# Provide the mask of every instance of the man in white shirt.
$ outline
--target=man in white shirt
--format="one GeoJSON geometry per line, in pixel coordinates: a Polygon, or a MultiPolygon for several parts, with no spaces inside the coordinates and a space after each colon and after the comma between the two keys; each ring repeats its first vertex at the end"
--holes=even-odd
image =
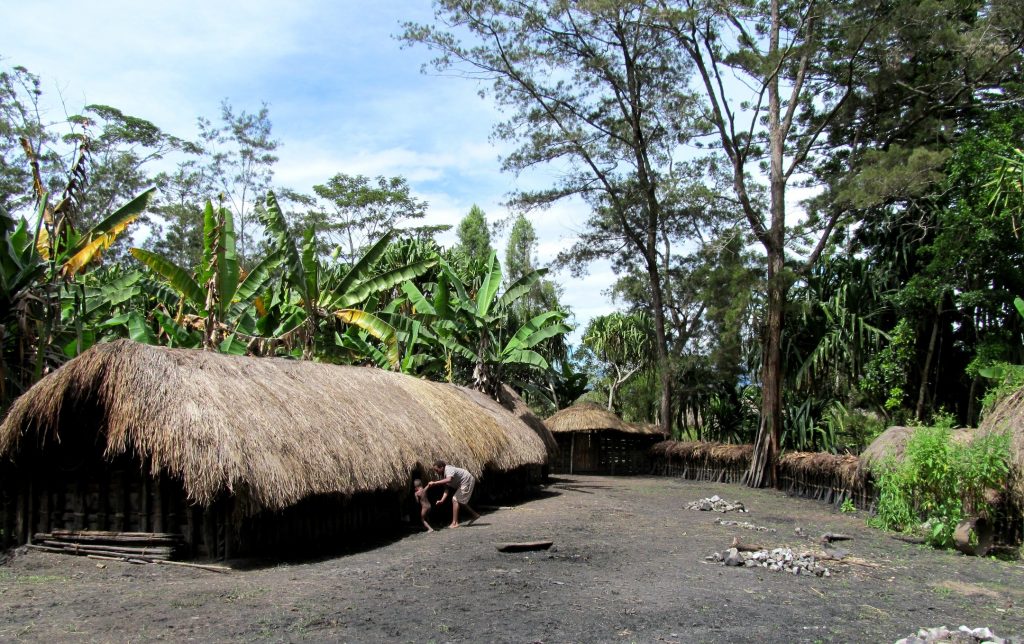
{"type": "Polygon", "coordinates": [[[434,462],[433,468],[439,479],[428,483],[427,488],[437,485],[446,485],[444,494],[437,504],[441,505],[452,492],[452,528],[459,527],[459,516],[460,506],[464,506],[473,517],[466,524],[470,525],[481,516],[468,504],[472,495],[476,481],[472,474],[465,469],[446,464],[442,459],[434,462]]]}

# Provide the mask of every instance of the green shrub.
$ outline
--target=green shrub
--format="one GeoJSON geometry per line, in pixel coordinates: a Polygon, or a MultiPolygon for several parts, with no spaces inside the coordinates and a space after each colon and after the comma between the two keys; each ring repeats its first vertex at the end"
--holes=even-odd
{"type": "Polygon", "coordinates": [[[878,468],[876,476],[879,493],[879,502],[876,515],[868,522],[876,527],[911,532],[924,531],[925,538],[934,546],[950,547],[957,524],[970,514],[988,515],[992,509],[984,498],[984,490],[1004,488],[1009,470],[1009,435],[1005,433],[980,436],[967,445],[956,444],[951,439],[950,421],[941,418],[937,426],[918,428],[908,441],[902,462],[887,459],[878,468]]]}

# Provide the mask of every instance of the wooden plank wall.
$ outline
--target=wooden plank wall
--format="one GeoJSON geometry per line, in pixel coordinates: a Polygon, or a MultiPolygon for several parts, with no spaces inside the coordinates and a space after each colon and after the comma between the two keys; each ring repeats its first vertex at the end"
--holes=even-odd
{"type": "Polygon", "coordinates": [[[559,448],[559,453],[553,465],[552,472],[563,474],[635,475],[652,473],[653,462],[649,454],[650,446],[660,441],[660,437],[610,431],[588,432],[559,433],[555,435],[559,448]]]}

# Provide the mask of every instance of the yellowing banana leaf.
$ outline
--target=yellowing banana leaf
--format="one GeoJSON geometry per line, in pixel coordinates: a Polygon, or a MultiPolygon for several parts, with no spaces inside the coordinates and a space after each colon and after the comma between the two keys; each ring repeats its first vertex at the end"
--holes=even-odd
{"type": "Polygon", "coordinates": [[[147,206],[155,188],[150,188],[140,194],[127,203],[100,222],[84,235],[69,253],[69,257],[61,268],[61,275],[66,279],[70,279],[79,271],[110,246],[127,227],[137,219],[147,206]]]}
{"type": "Polygon", "coordinates": [[[398,369],[400,361],[396,332],[393,327],[371,313],[354,309],[343,309],[335,312],[336,319],[364,330],[382,342],[387,350],[387,359],[392,369],[398,369]]]}

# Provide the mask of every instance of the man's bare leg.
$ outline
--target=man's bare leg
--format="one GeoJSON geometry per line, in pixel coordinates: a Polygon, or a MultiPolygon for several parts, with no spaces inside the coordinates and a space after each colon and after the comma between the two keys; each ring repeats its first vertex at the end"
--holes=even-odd
{"type": "Polygon", "coordinates": [[[452,506],[453,518],[450,527],[454,528],[459,527],[458,519],[460,504],[453,496],[452,501],[452,506]]]}

